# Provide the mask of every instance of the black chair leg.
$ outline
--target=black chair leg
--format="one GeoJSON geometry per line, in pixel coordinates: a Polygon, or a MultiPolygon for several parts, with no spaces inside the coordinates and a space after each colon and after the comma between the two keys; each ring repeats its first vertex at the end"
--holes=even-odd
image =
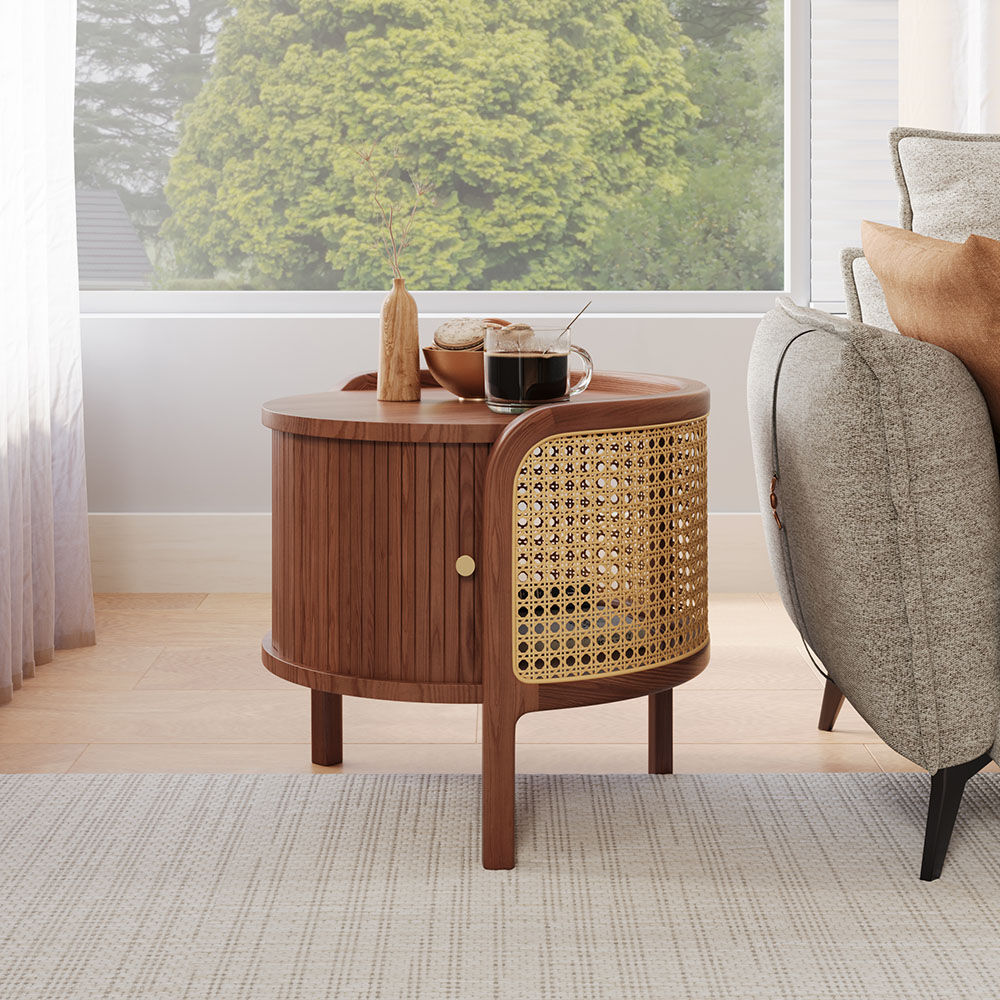
{"type": "Polygon", "coordinates": [[[932,777],[920,879],[926,881],[936,880],[940,876],[966,783],[973,776],[989,763],[991,758],[988,752],[974,760],[938,770],[932,777]]]}
{"type": "Polygon", "coordinates": [[[819,730],[829,732],[833,730],[836,720],[843,705],[845,697],[833,681],[827,678],[824,690],[818,725],[819,730]]]}

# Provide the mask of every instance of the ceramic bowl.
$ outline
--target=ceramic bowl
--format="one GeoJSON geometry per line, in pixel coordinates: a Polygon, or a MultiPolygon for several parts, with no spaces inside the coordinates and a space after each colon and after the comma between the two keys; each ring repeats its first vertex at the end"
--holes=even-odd
{"type": "Polygon", "coordinates": [[[441,386],[461,399],[469,401],[481,401],[485,400],[484,355],[483,350],[446,350],[431,346],[423,348],[423,353],[428,369],[441,386]]]}

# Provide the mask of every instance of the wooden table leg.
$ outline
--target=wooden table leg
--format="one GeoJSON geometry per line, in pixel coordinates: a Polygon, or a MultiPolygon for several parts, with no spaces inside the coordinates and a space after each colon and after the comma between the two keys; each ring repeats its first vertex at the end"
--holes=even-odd
{"type": "Polygon", "coordinates": [[[653,774],[673,774],[673,748],[672,689],[648,695],[648,773],[653,774]]]}
{"type": "Polygon", "coordinates": [[[315,764],[327,766],[341,763],[343,759],[342,696],[313,689],[311,693],[311,724],[312,760],[315,764]]]}
{"type": "Polygon", "coordinates": [[[505,717],[503,712],[490,713],[484,710],[482,793],[482,863],[485,870],[512,869],[515,863],[515,718],[505,717]]]}

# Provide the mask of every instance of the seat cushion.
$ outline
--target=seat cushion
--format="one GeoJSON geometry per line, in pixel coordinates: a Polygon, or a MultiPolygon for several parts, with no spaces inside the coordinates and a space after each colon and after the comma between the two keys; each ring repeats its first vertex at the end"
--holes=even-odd
{"type": "Polygon", "coordinates": [[[928,770],[970,760],[994,745],[1000,708],[1000,486],[988,412],[976,384],[958,358],[934,345],[795,305],[782,298],[760,323],[751,354],[748,389],[751,429],[760,498],[771,561],[786,608],[851,703],[890,746],[928,770]],[[768,499],[773,472],[772,417],[779,360],[787,347],[777,386],[776,430],[779,477],[776,493],[783,532],[770,515],[768,499]]]}
{"type": "Polygon", "coordinates": [[[901,227],[929,236],[952,241],[963,241],[973,233],[1000,240],[1000,135],[954,133],[898,126],[890,131],[890,148],[900,196],[899,220],[901,227]]]}
{"type": "Polygon", "coordinates": [[[892,227],[866,221],[861,224],[865,255],[884,291],[889,311],[900,333],[942,347],[959,357],[974,377],[990,409],[995,434],[1000,441],[1000,241],[976,235],[969,236],[964,243],[951,242],[892,227]]]}

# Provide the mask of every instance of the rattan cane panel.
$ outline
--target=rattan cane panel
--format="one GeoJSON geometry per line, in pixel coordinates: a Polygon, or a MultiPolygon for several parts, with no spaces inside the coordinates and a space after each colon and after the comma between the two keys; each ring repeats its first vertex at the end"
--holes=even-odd
{"type": "Polygon", "coordinates": [[[513,486],[513,670],[521,682],[540,683],[587,680],[663,666],[696,652],[707,644],[707,417],[672,424],[556,435],[541,440],[524,456],[513,486]]]}

